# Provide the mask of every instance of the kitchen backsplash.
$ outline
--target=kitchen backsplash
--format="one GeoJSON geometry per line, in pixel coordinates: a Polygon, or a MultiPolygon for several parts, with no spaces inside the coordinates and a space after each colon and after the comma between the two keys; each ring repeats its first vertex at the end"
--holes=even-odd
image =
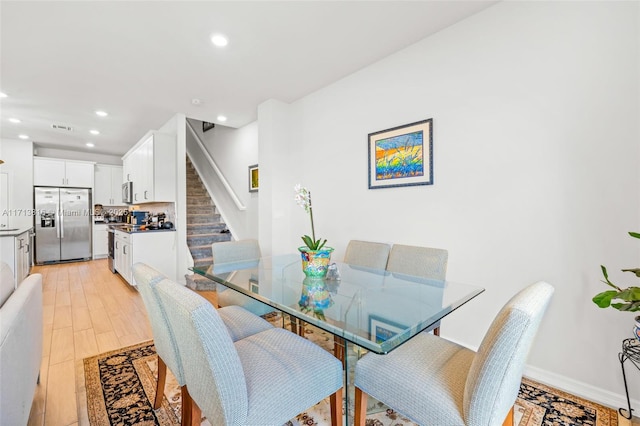
{"type": "Polygon", "coordinates": [[[140,205],[133,205],[129,206],[128,211],[137,211],[135,210],[146,211],[151,215],[156,215],[162,213],[166,214],[165,222],[169,221],[175,224],[175,203],[171,202],[158,202],[156,203],[147,203],[140,205]]]}

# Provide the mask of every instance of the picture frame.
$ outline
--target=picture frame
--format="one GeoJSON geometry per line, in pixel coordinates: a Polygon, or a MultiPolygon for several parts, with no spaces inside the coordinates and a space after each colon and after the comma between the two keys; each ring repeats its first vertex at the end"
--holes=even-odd
{"type": "Polygon", "coordinates": [[[368,134],[368,189],[374,189],[433,184],[433,118],[424,120],[368,134]]]}
{"type": "Polygon", "coordinates": [[[203,128],[203,132],[205,132],[214,128],[215,127],[215,123],[212,123],[204,121],[202,123],[203,128]]]}
{"type": "Polygon", "coordinates": [[[258,164],[254,164],[249,166],[248,169],[249,174],[248,178],[249,186],[249,192],[257,192],[259,188],[259,171],[258,164]]]}
{"type": "Polygon", "coordinates": [[[404,331],[407,327],[402,325],[375,315],[369,315],[369,332],[370,340],[374,341],[377,343],[381,343],[398,334],[404,331]]]}
{"type": "Polygon", "coordinates": [[[249,281],[249,290],[253,293],[259,294],[259,282],[258,280],[254,278],[250,278],[249,281]]]}

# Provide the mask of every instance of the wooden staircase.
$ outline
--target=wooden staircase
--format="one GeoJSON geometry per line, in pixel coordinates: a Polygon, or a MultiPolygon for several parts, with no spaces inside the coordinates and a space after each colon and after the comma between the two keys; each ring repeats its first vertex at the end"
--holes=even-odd
{"type": "MultiPolygon", "coordinates": [[[[186,181],[187,189],[187,243],[196,267],[206,267],[211,265],[213,261],[211,245],[215,242],[231,240],[231,235],[227,229],[210,197],[199,176],[188,157],[186,161],[187,177],[186,181]]],[[[196,290],[212,290],[216,288],[215,283],[196,274],[185,275],[188,288],[196,290]]]]}

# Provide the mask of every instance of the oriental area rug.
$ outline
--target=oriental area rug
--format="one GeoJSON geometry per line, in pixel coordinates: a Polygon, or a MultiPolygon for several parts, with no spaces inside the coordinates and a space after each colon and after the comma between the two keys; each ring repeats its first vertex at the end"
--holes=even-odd
{"type": "MultiPolygon", "coordinates": [[[[84,363],[89,423],[94,426],[137,425],[180,426],[180,392],[178,384],[168,370],[163,405],[157,410],[153,410],[152,405],[155,398],[155,387],[157,359],[153,342],[149,341],[84,359],[84,363]]],[[[523,379],[515,408],[515,424],[519,426],[577,425],[598,426],[618,426],[617,411],[529,380],[523,379]]],[[[368,408],[366,426],[416,426],[412,422],[370,397],[372,401],[368,408]]],[[[320,426],[331,425],[328,398],[288,422],[283,426],[320,426]]],[[[307,330],[307,337],[324,347],[333,349],[332,338],[317,329],[307,330]]],[[[203,417],[201,426],[212,426],[207,419],[203,417]]]]}

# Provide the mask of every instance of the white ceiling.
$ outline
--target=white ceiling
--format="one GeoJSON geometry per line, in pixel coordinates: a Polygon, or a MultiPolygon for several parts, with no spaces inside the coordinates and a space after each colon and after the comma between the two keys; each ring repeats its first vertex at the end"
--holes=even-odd
{"type": "Polygon", "coordinates": [[[225,125],[239,127],[255,120],[257,105],[272,98],[290,103],[304,96],[492,5],[495,1],[272,2],[268,1],[249,2],[173,1],[169,2],[1,1],[0,6],[0,91],[10,95],[0,101],[1,137],[14,139],[24,133],[39,146],[120,155],[126,152],[147,130],[159,128],[178,112],[200,120],[214,122],[219,114],[229,117],[225,125]],[[229,45],[222,49],[214,47],[209,40],[212,33],[224,33],[229,39],[229,45]],[[72,133],[51,129],[52,124],[72,126],[72,133]],[[109,117],[99,118],[93,112],[98,109],[108,111],[109,117]],[[88,133],[95,128],[102,133],[96,137],[88,133]],[[23,120],[20,124],[10,123],[9,117],[23,120]],[[95,143],[95,149],[84,146],[89,141],[95,143]],[[194,97],[202,102],[198,105],[191,104],[194,97]]]}

